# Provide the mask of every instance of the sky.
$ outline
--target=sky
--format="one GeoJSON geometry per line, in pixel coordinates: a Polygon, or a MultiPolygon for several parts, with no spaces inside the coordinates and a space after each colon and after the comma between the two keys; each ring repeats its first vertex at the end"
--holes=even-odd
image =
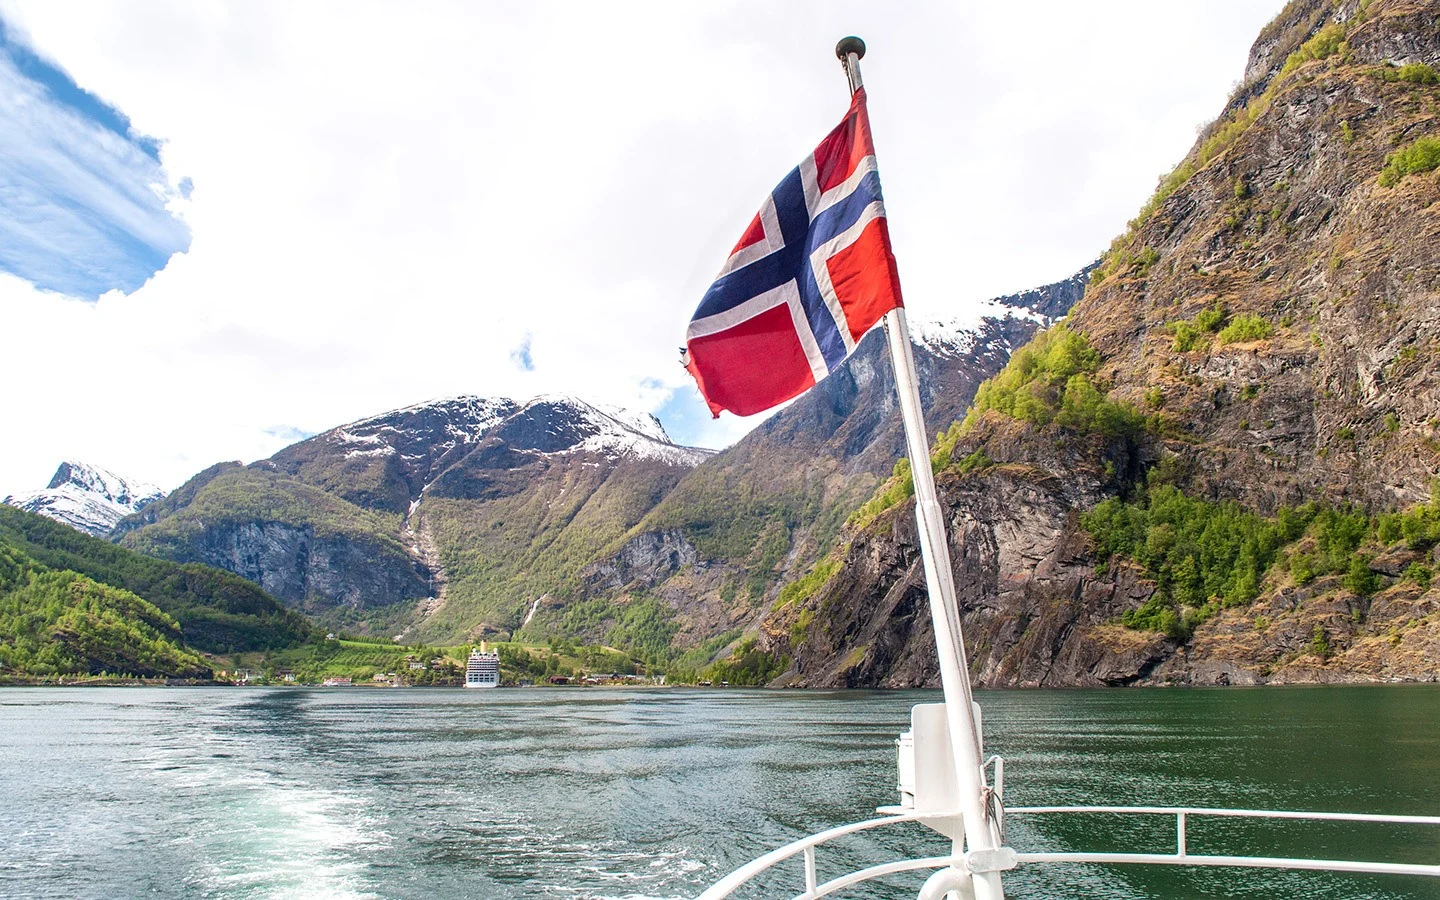
{"type": "Polygon", "coordinates": [[[39,2],[0,0],[0,337],[7,378],[0,495],[43,487],[61,459],[81,459],[171,489],[214,461],[260,459],[301,437],[386,410],[459,393],[518,398],[557,391],[656,413],[677,442],[723,448],[764,419],[711,418],[677,358],[689,316],[769,190],[840,120],[849,97],[833,48],[838,37],[858,33],[870,47],[862,65],[894,248],[912,319],[953,319],[987,298],[1066,278],[1099,255],[1217,113],[1242,73],[1248,47],[1281,0],[1031,2],[1024,6],[970,2],[441,2],[39,2]]]}

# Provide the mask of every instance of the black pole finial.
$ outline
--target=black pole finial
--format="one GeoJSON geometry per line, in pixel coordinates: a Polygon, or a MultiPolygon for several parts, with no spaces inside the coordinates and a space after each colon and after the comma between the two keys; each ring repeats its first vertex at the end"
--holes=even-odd
{"type": "Polygon", "coordinates": [[[837,58],[843,62],[849,54],[854,54],[859,58],[864,58],[867,47],[861,38],[854,36],[847,36],[838,42],[835,50],[837,58]]]}

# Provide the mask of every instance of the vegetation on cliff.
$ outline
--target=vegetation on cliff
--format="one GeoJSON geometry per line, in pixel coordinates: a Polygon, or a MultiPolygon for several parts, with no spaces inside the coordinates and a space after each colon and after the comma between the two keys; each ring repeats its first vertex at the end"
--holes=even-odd
{"type": "MultiPolygon", "coordinates": [[[[1229,102],[1112,246],[1064,325],[1083,345],[1054,329],[1013,355],[1010,366],[981,389],[965,423],[938,436],[931,458],[957,538],[953,553],[977,679],[990,684],[1236,683],[1268,680],[1433,679],[1440,622],[1434,576],[1437,506],[1425,487],[1440,469],[1440,336],[1430,312],[1436,304],[1440,141],[1436,126],[1440,23],[1425,6],[1393,0],[1338,4],[1323,0],[1294,0],[1263,33],[1229,102]],[[1086,526],[1098,552],[1089,556],[1075,540],[1075,525],[1086,526]]],[[[921,683],[931,650],[913,626],[914,553],[900,530],[872,526],[853,533],[843,572],[811,602],[776,611],[766,630],[778,646],[804,610],[825,608],[830,621],[795,642],[794,684],[921,683]],[[842,664],[863,641],[868,655],[858,674],[842,664]]],[[[872,499],[867,518],[905,500],[906,479],[897,474],[872,499]]]]}
{"type": "Polygon", "coordinates": [[[567,635],[598,635],[605,645],[618,648],[652,665],[663,668],[679,654],[672,647],[673,638],[680,628],[672,608],[653,596],[640,595],[621,605],[607,598],[595,598],[570,604],[565,608],[560,621],[560,631],[567,635]]]}
{"type": "MultiPolygon", "coordinates": [[[[881,484],[870,498],[855,511],[847,520],[847,526],[856,529],[863,528],[875,519],[879,514],[914,495],[914,482],[909,459],[901,456],[894,465],[891,477],[881,484]]],[[[782,601],[785,594],[782,589],[782,601]]]]}
{"type": "Polygon", "coordinates": [[[1423,137],[1387,156],[1385,165],[1377,179],[1382,187],[1392,187],[1407,175],[1424,173],[1440,168],[1440,137],[1423,137]]]}
{"type": "MultiPolygon", "coordinates": [[[[1398,544],[1410,550],[1428,550],[1440,541],[1440,489],[1431,500],[1404,511],[1374,515],[1352,508],[1338,508],[1315,503],[1280,508],[1274,517],[1262,517],[1233,502],[1217,503],[1191,497],[1159,478],[1155,484],[1141,487],[1132,499],[1108,498],[1084,515],[1081,523],[1095,541],[1100,575],[1117,557],[1134,561],[1157,586],[1148,602],[1124,614],[1123,623],[1129,627],[1163,632],[1181,640],[1222,608],[1248,604],[1258,597],[1267,577],[1277,574],[1300,586],[1326,575],[1342,575],[1342,586],[1356,596],[1368,596],[1382,586],[1383,577],[1370,566],[1377,554],[1398,544]]],[[[1406,570],[1405,577],[1428,586],[1434,572],[1418,561],[1406,570]]]]}
{"type": "Polygon", "coordinates": [[[767,651],[759,647],[757,637],[746,637],[729,655],[706,668],[704,680],[738,686],[757,686],[766,684],[782,674],[789,666],[791,661],[788,656],[767,651]]]}
{"type": "Polygon", "coordinates": [[[302,615],[289,611],[256,585],[232,573],[198,564],[180,564],[151,557],[85,534],[45,518],[12,507],[0,506],[0,547],[11,547],[45,568],[79,573],[90,580],[145,599],[178,623],[185,644],[205,652],[238,652],[294,645],[308,639],[311,626],[302,615]]]}
{"type": "MultiPolygon", "coordinates": [[[[1297,514],[1287,510],[1274,520],[1264,519],[1234,503],[1214,503],[1187,497],[1172,485],[1162,484],[1143,490],[1129,501],[1111,497],[1081,517],[1083,525],[1094,539],[1101,560],[1123,557],[1135,561],[1158,586],[1149,602],[1124,614],[1125,625],[1164,632],[1173,637],[1181,638],[1222,605],[1239,605],[1253,601],[1280,548],[1300,537],[1315,511],[1297,514]]],[[[1103,574],[1106,563],[1102,562],[1096,574],[1103,574]]]]}
{"type": "MultiPolygon", "coordinates": [[[[434,538],[447,583],[445,605],[423,625],[423,633],[437,637],[464,633],[478,622],[509,631],[519,629],[535,597],[545,596],[559,600],[578,599],[583,568],[609,550],[614,550],[646,512],[688,470],[652,461],[628,460],[601,466],[583,455],[535,461],[504,473],[515,480],[503,495],[483,499],[428,494],[417,511],[434,538]]],[[[556,620],[542,616],[528,635],[550,634],[556,620]]]]}
{"type": "Polygon", "coordinates": [[[958,429],[941,437],[935,452],[949,453],[958,438],[975,425],[985,413],[992,410],[1019,420],[1042,426],[1054,423],[1074,431],[1118,436],[1135,433],[1144,428],[1144,418],[1127,405],[1107,399],[1108,387],[1095,380],[1101,357],[1082,334],[1061,323],[1047,330],[1013,354],[1003,370],[980,386],[970,410],[958,429]]]}
{"type": "Polygon", "coordinates": [[[339,537],[363,540],[383,549],[405,552],[395,535],[400,522],[399,515],[360,507],[323,490],[278,473],[255,467],[232,468],[214,477],[193,493],[186,504],[160,517],[156,523],[126,535],[124,544],[142,552],[170,557],[182,553],[207,530],[235,523],[274,522],[311,530],[316,538],[339,537]]]}

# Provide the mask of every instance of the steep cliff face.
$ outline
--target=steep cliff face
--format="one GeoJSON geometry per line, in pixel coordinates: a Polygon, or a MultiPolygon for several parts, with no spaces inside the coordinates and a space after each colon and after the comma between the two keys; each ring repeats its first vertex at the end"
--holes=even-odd
{"type": "MultiPolygon", "coordinates": [[[[1128,441],[1057,433],[1052,440],[1033,442],[1026,426],[999,422],[989,440],[1025,448],[1008,461],[970,472],[948,469],[937,479],[952,544],[951,556],[973,677],[979,684],[1017,686],[1128,684],[1145,677],[1159,662],[1166,641],[1158,636],[1129,635],[1107,624],[1149,598],[1154,589],[1126,569],[1097,578],[1088,535],[1080,528],[1078,513],[1109,495],[1118,481],[1132,477],[1145,463],[1128,441]]],[[[902,503],[884,512],[841,550],[839,570],[814,597],[773,612],[763,626],[763,645],[796,661],[781,683],[810,687],[865,686],[905,687],[938,684],[938,669],[912,503],[902,503]]]]}
{"type": "Polygon", "coordinates": [[[430,575],[424,564],[398,536],[399,516],[363,508],[325,491],[275,472],[265,461],[248,467],[231,464],[205,470],[162,502],[123,522],[116,532],[122,545],[148,554],[182,562],[198,562],[231,571],[259,585],[294,608],[348,622],[373,610],[427,595],[430,575]]]}
{"type": "Polygon", "coordinates": [[[314,526],[275,522],[247,521],[205,528],[192,545],[197,561],[236,573],[278,597],[288,598],[306,612],[322,615],[338,605],[357,611],[389,605],[393,598],[424,596],[427,586],[427,572],[389,541],[372,541],[362,534],[317,535],[314,526]]]}
{"type": "Polygon", "coordinates": [[[1072,321],[1100,351],[1116,396],[1141,406],[1152,397],[1189,432],[1180,451],[1197,476],[1197,489],[1218,497],[1232,497],[1264,510],[1318,496],[1370,505],[1424,500],[1437,470],[1432,443],[1440,404],[1433,353],[1440,317],[1435,298],[1440,286],[1440,223],[1434,174],[1413,175],[1388,188],[1377,179],[1394,149],[1438,132],[1436,85],[1385,78],[1396,66],[1415,60],[1434,63],[1440,46],[1433,11],[1417,17],[1416,5],[1375,2],[1362,20],[1328,4],[1300,4],[1322,12],[1315,32],[1343,28],[1347,49],[1297,64],[1284,76],[1254,60],[1248,69],[1265,71],[1256,100],[1213,128],[1184,165],[1199,169],[1156,207],[1107,262],[1107,276],[1077,309],[1072,321]],[[1229,341],[1206,334],[1187,349],[1177,338],[1176,325],[1218,306],[1230,322],[1248,315],[1258,328],[1229,341]],[[1218,141],[1207,164],[1199,161],[1207,144],[1218,141]],[[1404,48],[1399,57],[1385,56],[1385,48],[1404,48]]]}
{"type": "MultiPolygon", "coordinates": [[[[1346,574],[1301,572],[1316,533],[1287,536],[1251,598],[1212,596],[1203,608],[1175,607],[1187,624],[1165,633],[1121,624],[1182,574],[1165,569],[1159,577],[1123,555],[1102,559],[1081,517],[1110,496],[1141,504],[1158,475],[1185,495],[1266,517],[1313,502],[1362,517],[1425,502],[1440,464],[1440,179],[1417,147],[1440,139],[1440,7],[1410,2],[1331,3],[1292,2],[1258,39],[1234,99],[1106,256],[1065,324],[1097,353],[1088,386],[1144,424],[1110,439],[1089,432],[1058,406],[1067,386],[1030,382],[1025,403],[991,403],[959,433],[950,464],[939,475],[972,670],[982,685],[1031,685],[1433,679],[1440,673],[1440,593],[1430,586],[1431,540],[1413,535],[1399,541],[1370,525],[1346,574]]],[[[932,684],[934,655],[908,503],[841,541],[839,572],[811,596],[770,614],[763,627],[765,646],[795,660],[786,680],[808,685],[932,684]]]]}

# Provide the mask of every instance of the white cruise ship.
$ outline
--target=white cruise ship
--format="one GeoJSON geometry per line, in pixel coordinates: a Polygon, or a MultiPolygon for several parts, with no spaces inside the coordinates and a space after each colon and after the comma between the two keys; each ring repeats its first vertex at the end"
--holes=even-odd
{"type": "Polygon", "coordinates": [[[467,662],[465,688],[493,688],[498,686],[500,682],[500,666],[498,652],[486,652],[483,642],[480,648],[472,650],[467,662]]]}

